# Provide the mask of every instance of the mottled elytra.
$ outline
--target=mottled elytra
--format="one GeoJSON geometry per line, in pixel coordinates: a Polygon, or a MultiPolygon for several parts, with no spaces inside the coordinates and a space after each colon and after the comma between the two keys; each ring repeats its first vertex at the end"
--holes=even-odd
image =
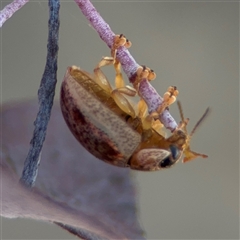
{"type": "Polygon", "coordinates": [[[178,161],[183,153],[187,156],[186,162],[198,156],[207,157],[206,155],[198,154],[190,151],[189,146],[190,136],[187,135],[186,128],[187,120],[182,121],[170,137],[165,139],[154,127],[144,129],[143,119],[137,116],[133,117],[121,109],[116,103],[113,97],[96,83],[89,74],[76,67],[69,67],[65,76],[61,89],[61,107],[64,118],[69,128],[78,141],[92,154],[96,157],[111,164],[122,167],[130,167],[133,169],[145,171],[152,171],[159,170],[163,168],[168,168],[178,161]]]}
{"type": "Polygon", "coordinates": [[[89,74],[75,67],[69,67],[65,76],[61,89],[61,107],[64,118],[71,131],[76,138],[91,154],[104,161],[117,166],[126,167],[130,167],[134,169],[149,171],[153,171],[170,166],[178,160],[177,147],[172,147],[174,153],[172,158],[170,145],[155,129],[144,129],[141,117],[133,116],[123,111],[116,103],[111,94],[99,86],[92,78],[89,74]]]}

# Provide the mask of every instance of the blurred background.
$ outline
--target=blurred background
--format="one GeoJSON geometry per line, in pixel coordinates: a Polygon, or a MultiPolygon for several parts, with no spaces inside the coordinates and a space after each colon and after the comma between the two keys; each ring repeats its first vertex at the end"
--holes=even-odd
{"type": "MultiPolygon", "coordinates": [[[[162,96],[169,85],[176,85],[180,93],[178,98],[182,104],[185,116],[190,118],[189,132],[207,107],[211,107],[211,113],[194,135],[191,146],[192,150],[210,155],[208,159],[198,159],[185,165],[180,163],[171,169],[152,173],[132,172],[138,193],[139,220],[148,239],[239,239],[239,3],[223,2],[176,2],[103,1],[93,1],[94,5],[115,33],[124,33],[133,43],[130,51],[138,63],[151,67],[158,74],[156,79],[152,84],[162,96]]],[[[48,3],[44,1],[32,1],[26,5],[4,24],[1,30],[1,56],[2,60],[1,81],[2,91],[1,96],[3,104],[10,101],[22,101],[26,99],[36,99],[38,89],[45,65],[48,25],[48,3]]],[[[76,65],[91,72],[102,56],[109,56],[110,51],[94,31],[73,1],[62,1],[60,12],[60,29],[58,73],[58,80],[55,99],[59,99],[59,88],[67,66],[76,65]]],[[[28,220],[17,219],[17,220],[2,219],[2,239],[74,239],[75,237],[52,224],[28,220]]],[[[181,120],[175,103],[170,110],[176,121],[181,120]]],[[[113,76],[113,70],[105,69],[103,70],[113,76]]],[[[3,1],[1,9],[11,1],[3,1]]]]}

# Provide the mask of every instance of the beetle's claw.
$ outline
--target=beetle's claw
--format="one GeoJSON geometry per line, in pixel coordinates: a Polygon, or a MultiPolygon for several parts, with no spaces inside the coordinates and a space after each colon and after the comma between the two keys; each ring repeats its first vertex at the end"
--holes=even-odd
{"type": "Polygon", "coordinates": [[[141,81],[143,79],[147,79],[149,81],[154,80],[156,77],[156,75],[154,71],[148,67],[147,67],[143,65],[144,66],[140,66],[137,70],[137,76],[140,80],[141,81]]]}
{"type": "Polygon", "coordinates": [[[111,55],[115,60],[116,58],[116,52],[119,47],[123,46],[127,48],[130,48],[132,44],[123,34],[119,34],[121,35],[115,35],[113,40],[113,44],[111,50],[111,55]]]}
{"type": "Polygon", "coordinates": [[[162,114],[165,109],[176,101],[176,98],[179,93],[176,86],[170,86],[165,93],[163,97],[163,101],[157,109],[157,112],[159,115],[162,114]]]}
{"type": "Polygon", "coordinates": [[[113,48],[117,49],[118,48],[121,46],[123,46],[127,48],[130,48],[132,44],[123,34],[119,34],[121,35],[115,35],[114,38],[113,48]]]}
{"type": "MultiPolygon", "coordinates": [[[[176,86],[171,86],[166,90],[168,91],[164,94],[163,101],[157,109],[157,110],[153,112],[147,116],[145,121],[149,123],[145,125],[147,126],[152,125],[153,121],[153,120],[157,120],[159,119],[159,115],[162,114],[165,109],[166,109],[172,104],[176,101],[176,98],[179,92],[178,91],[176,86]]],[[[175,128],[177,129],[182,128],[182,124],[175,128]]],[[[188,123],[184,121],[184,126],[188,123]]]]}
{"type": "Polygon", "coordinates": [[[143,79],[148,79],[146,80],[151,81],[155,79],[156,77],[156,73],[151,69],[150,68],[143,65],[144,66],[139,66],[139,67],[136,72],[136,75],[133,85],[136,90],[138,90],[139,84],[143,79]]]}
{"type": "Polygon", "coordinates": [[[98,63],[95,69],[98,69],[102,67],[114,64],[114,59],[111,57],[102,57],[101,61],[98,63]]]}

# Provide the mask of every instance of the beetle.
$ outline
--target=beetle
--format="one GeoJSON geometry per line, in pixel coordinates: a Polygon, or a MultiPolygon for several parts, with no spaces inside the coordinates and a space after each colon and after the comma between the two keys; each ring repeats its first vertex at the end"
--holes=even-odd
{"type": "MultiPolygon", "coordinates": [[[[124,95],[133,96],[137,94],[136,89],[125,86],[119,69],[119,63],[116,64],[113,57],[104,57],[94,70],[93,76],[89,73],[75,66],[68,68],[61,86],[60,104],[63,116],[69,128],[75,137],[83,146],[87,150],[93,155],[99,159],[116,166],[129,168],[142,171],[154,171],[170,167],[179,161],[184,152],[185,156],[184,162],[189,161],[199,156],[205,158],[207,155],[195,153],[189,148],[190,139],[195,130],[189,135],[187,134],[186,127],[189,119],[185,119],[179,102],[179,106],[182,120],[170,137],[166,138],[160,131],[160,121],[146,115],[147,108],[145,103],[141,98],[137,112],[124,95]],[[114,64],[116,72],[116,89],[113,90],[110,84],[100,68],[109,64],[114,64]]],[[[163,104],[167,106],[175,101],[178,92],[175,87],[170,87],[166,93],[167,99],[163,104]],[[165,103],[169,100],[169,103],[165,103]]],[[[208,108],[207,110],[196,126],[204,119],[208,112],[208,108]]]]}
{"type": "MultiPolygon", "coordinates": [[[[145,171],[153,171],[158,170],[172,166],[180,159],[183,152],[186,156],[184,162],[189,161],[197,156],[208,157],[205,155],[192,152],[189,147],[190,138],[195,130],[189,135],[187,135],[186,128],[189,119],[182,119],[182,121],[169,138],[166,138],[162,135],[153,127],[145,130],[142,119],[137,116],[132,116],[121,109],[116,103],[113,97],[93,80],[90,74],[74,66],[68,69],[61,87],[61,107],[64,118],[69,128],[77,140],[92,154],[96,157],[108,163],[122,167],[129,167],[133,169],[145,171]]],[[[203,120],[208,112],[208,108],[207,110],[197,125],[203,120]]]]}

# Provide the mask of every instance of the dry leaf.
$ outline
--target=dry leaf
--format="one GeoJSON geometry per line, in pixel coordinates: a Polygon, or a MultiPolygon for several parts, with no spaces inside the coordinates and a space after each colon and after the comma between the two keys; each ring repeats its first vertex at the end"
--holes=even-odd
{"type": "Polygon", "coordinates": [[[60,111],[60,107],[55,103],[48,128],[47,135],[43,149],[37,178],[35,187],[30,190],[18,183],[23,168],[23,164],[29,149],[29,142],[32,136],[33,124],[38,108],[36,103],[28,102],[23,103],[13,104],[4,106],[1,115],[2,128],[1,135],[2,143],[1,150],[3,158],[1,162],[2,172],[2,215],[9,218],[24,217],[54,222],[76,235],[85,239],[143,239],[142,232],[137,219],[136,208],[136,194],[130,174],[131,170],[117,167],[109,165],[95,158],[84,149],[80,145],[71,134],[64,121],[60,111]]]}

